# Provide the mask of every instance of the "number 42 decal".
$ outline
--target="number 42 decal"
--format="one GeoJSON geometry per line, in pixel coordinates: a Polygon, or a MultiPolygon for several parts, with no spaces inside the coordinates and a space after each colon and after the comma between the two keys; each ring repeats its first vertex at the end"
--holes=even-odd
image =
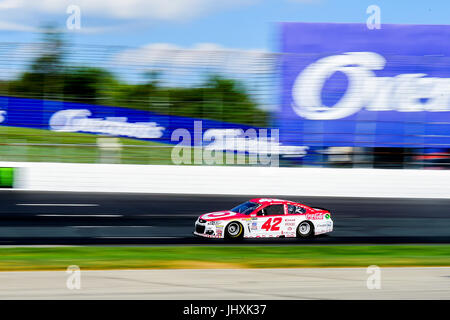
{"type": "Polygon", "coordinates": [[[280,217],[278,217],[273,219],[273,225],[272,222],[272,218],[270,218],[260,227],[263,229],[267,231],[279,231],[281,227],[277,226],[282,222],[282,218],[280,217]]]}

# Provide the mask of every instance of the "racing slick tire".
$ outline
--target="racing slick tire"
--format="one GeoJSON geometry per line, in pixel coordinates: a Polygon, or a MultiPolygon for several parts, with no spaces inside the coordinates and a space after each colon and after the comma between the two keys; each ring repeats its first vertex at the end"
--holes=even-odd
{"type": "Polygon", "coordinates": [[[314,234],[314,227],[312,223],[308,221],[303,221],[298,225],[297,230],[297,238],[311,238],[314,234]]]}
{"type": "Polygon", "coordinates": [[[231,241],[241,240],[243,237],[244,230],[242,224],[236,221],[233,221],[228,224],[225,229],[225,239],[231,241]]]}

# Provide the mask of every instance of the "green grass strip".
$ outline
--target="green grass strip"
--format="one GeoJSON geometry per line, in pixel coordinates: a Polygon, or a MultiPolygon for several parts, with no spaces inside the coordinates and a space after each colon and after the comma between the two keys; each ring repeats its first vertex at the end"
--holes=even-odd
{"type": "Polygon", "coordinates": [[[450,266],[450,245],[372,245],[350,246],[331,246],[186,246],[132,247],[26,247],[0,248],[0,271],[29,270],[65,270],[70,265],[77,265],[84,270],[122,269],[211,268],[287,268],[310,267],[366,267],[370,265],[377,265],[381,267],[394,266],[450,266]]]}
{"type": "MultiPolygon", "coordinates": [[[[48,130],[14,127],[0,126],[0,161],[56,162],[81,163],[92,163],[111,162],[125,164],[137,164],[170,165],[175,164],[172,160],[172,150],[175,145],[156,142],[124,138],[119,138],[122,148],[119,153],[115,154],[110,152],[101,151],[97,146],[97,138],[102,136],[91,134],[81,133],[56,132],[48,130]],[[113,159],[104,159],[112,156],[113,159]]],[[[217,157],[223,162],[216,165],[226,165],[227,158],[232,153],[224,152],[219,152],[217,157]]],[[[182,164],[195,164],[194,149],[190,149],[190,161],[182,164]]],[[[238,164],[238,157],[233,153],[233,160],[230,165],[238,164]]],[[[244,156],[245,163],[249,163],[249,156],[244,156]]]]}
{"type": "Polygon", "coordinates": [[[14,174],[15,168],[1,167],[0,170],[0,188],[12,188],[14,185],[14,174]]]}

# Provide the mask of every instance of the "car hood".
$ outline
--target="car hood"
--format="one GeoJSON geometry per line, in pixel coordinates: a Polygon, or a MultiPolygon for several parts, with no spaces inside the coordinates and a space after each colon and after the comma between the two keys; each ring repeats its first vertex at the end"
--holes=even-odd
{"type": "Polygon", "coordinates": [[[225,211],[221,211],[206,213],[200,216],[200,219],[207,220],[205,221],[224,220],[228,220],[241,217],[245,215],[227,210],[225,211]]]}

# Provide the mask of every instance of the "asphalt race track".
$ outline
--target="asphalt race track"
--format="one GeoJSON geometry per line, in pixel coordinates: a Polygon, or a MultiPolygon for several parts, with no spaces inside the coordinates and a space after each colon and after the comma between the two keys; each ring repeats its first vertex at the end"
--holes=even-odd
{"type": "MultiPolygon", "coordinates": [[[[200,245],[223,244],[222,240],[201,239],[192,236],[194,220],[202,213],[228,209],[255,196],[193,195],[167,194],[87,193],[63,192],[37,192],[2,190],[0,194],[0,245],[30,244],[141,244],[145,245],[186,244],[200,245]]],[[[450,199],[440,199],[348,198],[336,197],[276,197],[283,198],[330,209],[335,223],[335,229],[333,233],[310,240],[284,239],[245,240],[243,244],[272,244],[276,245],[384,243],[450,243],[450,199]]],[[[265,198],[271,195],[260,195],[265,198]]]]}

